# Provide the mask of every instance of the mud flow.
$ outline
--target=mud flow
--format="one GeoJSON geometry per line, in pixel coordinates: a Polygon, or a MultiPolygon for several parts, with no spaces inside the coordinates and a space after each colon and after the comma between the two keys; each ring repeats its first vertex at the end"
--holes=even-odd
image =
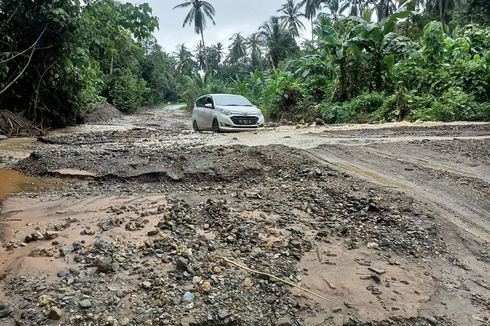
{"type": "Polygon", "coordinates": [[[0,215],[2,230],[0,257],[0,325],[446,325],[488,325],[490,316],[489,198],[490,124],[438,124],[367,126],[286,126],[236,134],[192,133],[188,114],[173,107],[157,110],[146,110],[132,116],[119,116],[104,124],[86,125],[55,132],[35,140],[28,156],[16,157],[3,153],[0,174],[4,199],[0,215]],[[55,187],[45,186],[54,179],[60,183],[55,187]]]}

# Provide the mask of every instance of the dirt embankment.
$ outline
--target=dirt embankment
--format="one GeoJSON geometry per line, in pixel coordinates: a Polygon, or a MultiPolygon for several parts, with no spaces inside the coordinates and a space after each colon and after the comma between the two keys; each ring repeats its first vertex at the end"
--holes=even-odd
{"type": "MultiPolygon", "coordinates": [[[[485,179],[478,177],[486,158],[474,152],[479,146],[444,141],[389,143],[353,146],[360,135],[347,136],[350,143],[342,146],[337,143],[341,135],[327,136],[329,129],[291,131],[286,139],[272,130],[256,134],[231,135],[191,134],[182,130],[188,127],[187,116],[179,111],[145,112],[133,117],[121,117],[121,123],[129,129],[86,131],[44,137],[31,156],[11,166],[34,176],[64,177],[61,185],[38,192],[14,196],[5,201],[3,215],[4,247],[0,254],[0,287],[7,298],[0,307],[0,324],[40,325],[52,322],[67,325],[461,325],[483,325],[488,322],[488,257],[485,244],[469,236],[462,249],[457,247],[458,232],[452,223],[446,223],[428,202],[408,191],[406,177],[394,179],[395,158],[376,166],[374,155],[396,155],[403,172],[422,176],[410,179],[418,186],[425,179],[438,179],[441,175],[414,168],[402,154],[405,147],[412,156],[443,160],[457,152],[456,164],[466,167],[465,174],[474,173],[480,182],[475,189],[463,188],[467,199],[485,192],[485,179]],[[282,145],[246,146],[242,144],[208,146],[209,143],[240,143],[246,137],[263,141],[278,140],[299,144],[309,137],[324,143],[321,147],[307,151],[282,145]],[[383,180],[361,173],[368,168],[361,164],[370,163],[371,172],[381,165],[387,170],[383,180]],[[338,163],[350,155],[357,172],[338,163]],[[335,137],[334,144],[324,144],[335,137]]],[[[446,187],[454,187],[452,175],[444,180],[446,187]]],[[[372,138],[383,138],[383,132],[369,132],[372,138]]],[[[403,137],[403,132],[397,129],[392,131],[403,137]]]]}

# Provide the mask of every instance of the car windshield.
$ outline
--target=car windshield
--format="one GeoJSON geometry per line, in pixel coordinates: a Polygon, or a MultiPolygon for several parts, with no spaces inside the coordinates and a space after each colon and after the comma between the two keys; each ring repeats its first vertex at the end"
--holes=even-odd
{"type": "Polygon", "coordinates": [[[237,95],[214,95],[213,97],[215,105],[222,106],[253,106],[253,104],[248,100],[245,97],[237,95]]]}

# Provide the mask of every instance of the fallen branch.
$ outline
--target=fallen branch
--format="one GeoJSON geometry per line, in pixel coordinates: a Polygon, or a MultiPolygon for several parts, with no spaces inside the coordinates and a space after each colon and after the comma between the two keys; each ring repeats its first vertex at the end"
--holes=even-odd
{"type": "Polygon", "coordinates": [[[216,259],[220,259],[230,264],[245,270],[252,273],[264,276],[266,276],[277,281],[287,284],[295,288],[297,288],[301,290],[317,297],[327,301],[331,303],[335,303],[334,301],[330,299],[316,293],[312,291],[297,285],[289,281],[285,280],[282,279],[269,273],[263,272],[256,270],[250,268],[242,264],[236,262],[225,257],[219,256],[215,256],[216,259]]]}

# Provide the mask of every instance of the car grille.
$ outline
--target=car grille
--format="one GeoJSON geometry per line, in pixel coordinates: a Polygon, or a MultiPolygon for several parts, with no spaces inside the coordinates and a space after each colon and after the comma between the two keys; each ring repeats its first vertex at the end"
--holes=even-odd
{"type": "Polygon", "coordinates": [[[230,118],[235,125],[244,126],[249,126],[256,125],[258,122],[259,118],[255,116],[233,116],[230,118]]]}

